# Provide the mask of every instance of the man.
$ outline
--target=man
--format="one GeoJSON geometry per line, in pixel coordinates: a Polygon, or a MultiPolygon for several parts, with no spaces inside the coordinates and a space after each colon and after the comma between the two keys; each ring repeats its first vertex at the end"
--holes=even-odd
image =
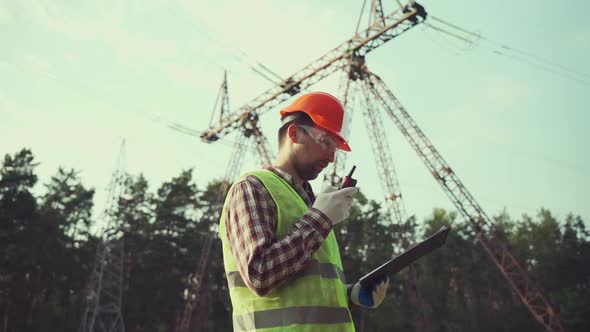
{"type": "Polygon", "coordinates": [[[332,229],[337,224],[348,218],[354,194],[358,192],[358,188],[329,188],[316,197],[308,181],[315,179],[324,168],[333,161],[336,149],[352,151],[341,133],[345,110],[336,98],[326,93],[313,92],[301,96],[280,112],[282,124],[279,130],[279,154],[273,165],[265,165],[263,169],[244,174],[230,189],[222,213],[219,230],[223,245],[224,262],[233,309],[234,331],[269,330],[286,331],[355,331],[348,306],[376,307],[383,301],[389,280],[383,280],[369,289],[364,289],[360,284],[346,285],[337,243],[332,229]]]}

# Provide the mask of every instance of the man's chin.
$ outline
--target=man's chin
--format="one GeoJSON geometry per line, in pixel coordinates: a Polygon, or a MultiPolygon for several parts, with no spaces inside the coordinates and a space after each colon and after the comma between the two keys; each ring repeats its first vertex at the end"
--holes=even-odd
{"type": "Polygon", "coordinates": [[[318,172],[317,170],[313,170],[309,172],[308,171],[305,177],[305,180],[309,181],[313,180],[317,178],[321,172],[321,170],[318,172]]]}

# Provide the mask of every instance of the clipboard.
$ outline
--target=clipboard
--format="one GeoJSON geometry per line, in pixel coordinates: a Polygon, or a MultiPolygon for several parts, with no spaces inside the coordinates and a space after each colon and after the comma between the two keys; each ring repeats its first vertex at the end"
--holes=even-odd
{"type": "Polygon", "coordinates": [[[395,274],[425,255],[442,246],[446,241],[450,228],[446,226],[443,226],[435,233],[426,239],[414,245],[399,255],[391,259],[359,279],[360,284],[364,287],[371,287],[379,279],[386,275],[391,275],[395,274]]]}

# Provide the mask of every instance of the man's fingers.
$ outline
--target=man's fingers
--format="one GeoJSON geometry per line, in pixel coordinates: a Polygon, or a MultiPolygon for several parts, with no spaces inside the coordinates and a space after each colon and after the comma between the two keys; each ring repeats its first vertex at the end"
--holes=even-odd
{"type": "Polygon", "coordinates": [[[360,191],[359,190],[357,187],[348,187],[346,188],[340,189],[338,192],[338,194],[345,196],[352,196],[360,191]]]}
{"type": "Polygon", "coordinates": [[[347,219],[350,215],[350,211],[346,212],[343,219],[347,219]]]}
{"type": "Polygon", "coordinates": [[[378,300],[380,303],[385,296],[387,289],[386,287],[379,287],[375,290],[374,295],[374,299],[378,300]]]}
{"type": "Polygon", "coordinates": [[[337,190],[338,190],[338,188],[331,186],[327,186],[323,188],[321,192],[326,193],[333,192],[337,190]]]}
{"type": "Polygon", "coordinates": [[[374,301],[374,307],[375,307],[379,306],[384,299],[388,288],[389,286],[389,280],[388,278],[383,282],[379,283],[375,289],[372,293],[374,301]]]}

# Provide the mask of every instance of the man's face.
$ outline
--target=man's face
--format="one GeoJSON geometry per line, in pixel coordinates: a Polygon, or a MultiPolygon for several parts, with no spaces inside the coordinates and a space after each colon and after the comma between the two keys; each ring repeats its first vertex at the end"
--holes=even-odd
{"type": "Polygon", "coordinates": [[[318,127],[298,125],[297,128],[299,140],[297,147],[295,151],[293,164],[301,179],[308,181],[316,179],[321,172],[334,160],[335,151],[338,146],[337,142],[333,135],[318,127]]]}

